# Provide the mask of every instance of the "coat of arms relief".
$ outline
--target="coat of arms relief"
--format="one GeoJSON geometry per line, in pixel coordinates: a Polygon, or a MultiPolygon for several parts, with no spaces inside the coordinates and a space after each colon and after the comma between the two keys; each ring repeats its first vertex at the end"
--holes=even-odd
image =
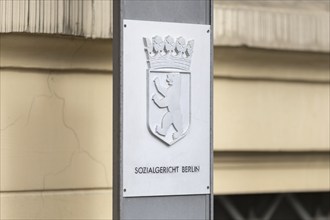
{"type": "Polygon", "coordinates": [[[172,145],[183,138],[188,132],[190,124],[190,118],[191,114],[190,110],[191,100],[190,96],[191,92],[190,84],[191,78],[190,67],[194,43],[193,39],[187,42],[183,37],[179,37],[175,40],[171,35],[164,38],[155,35],[152,39],[144,38],[145,50],[147,54],[147,61],[148,65],[147,78],[148,92],[147,96],[148,100],[148,123],[149,131],[156,137],[168,145],[172,145]]]}

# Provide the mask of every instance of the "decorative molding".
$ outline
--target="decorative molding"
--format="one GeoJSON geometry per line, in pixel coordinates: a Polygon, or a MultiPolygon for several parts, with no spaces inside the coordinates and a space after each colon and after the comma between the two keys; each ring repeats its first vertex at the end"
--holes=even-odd
{"type": "Polygon", "coordinates": [[[224,46],[245,46],[274,49],[291,50],[300,50],[326,52],[330,52],[329,35],[329,29],[330,25],[329,16],[329,1],[304,1],[290,0],[288,1],[219,1],[215,5],[214,16],[215,28],[214,26],[215,41],[215,45],[224,46]]]}
{"type": "Polygon", "coordinates": [[[0,0],[0,32],[3,33],[19,32],[49,34],[56,34],[80,36],[90,38],[112,38],[112,0],[77,0],[73,1],[61,0],[7,0],[0,0]]]}
{"type": "MultiPolygon", "coordinates": [[[[73,40],[70,36],[60,36],[23,34],[0,34],[0,68],[50,69],[69,70],[81,69],[85,71],[104,72],[112,73],[112,40],[108,39],[87,39],[81,38],[73,40]]],[[[258,80],[282,82],[299,82],[320,83],[324,84],[330,82],[329,67],[330,63],[328,54],[324,53],[304,53],[292,51],[275,51],[238,47],[216,47],[214,50],[214,75],[216,79],[247,80],[258,80]]]]}
{"type": "Polygon", "coordinates": [[[58,36],[42,35],[6,34],[0,34],[0,68],[23,69],[65,70],[71,71],[80,70],[84,72],[99,73],[101,72],[111,74],[112,72],[112,40],[108,39],[89,39],[79,38],[74,40],[69,36],[58,36]]]}
{"type": "MultiPolygon", "coordinates": [[[[330,37],[329,30],[330,25],[329,12],[330,3],[326,0],[312,1],[286,0],[288,1],[224,1],[215,1],[214,8],[214,42],[216,46],[244,46],[285,50],[298,50],[324,52],[330,52],[330,45],[329,41],[330,37]]],[[[79,36],[89,38],[112,38],[112,0],[77,0],[73,1],[61,0],[54,1],[50,0],[2,0],[0,3],[0,33],[23,32],[32,33],[55,34],[79,36]]]]}
{"type": "Polygon", "coordinates": [[[221,195],[239,194],[262,193],[287,192],[304,192],[325,191],[329,191],[330,177],[329,169],[330,159],[328,151],[310,152],[236,152],[232,151],[231,153],[215,151],[214,158],[214,195],[221,195]]]}

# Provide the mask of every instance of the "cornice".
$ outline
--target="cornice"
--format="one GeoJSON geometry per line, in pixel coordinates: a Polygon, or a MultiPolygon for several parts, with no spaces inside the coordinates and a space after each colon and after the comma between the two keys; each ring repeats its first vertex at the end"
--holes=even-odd
{"type": "MultiPolygon", "coordinates": [[[[329,1],[303,1],[299,0],[275,1],[224,1],[215,1],[214,8],[214,44],[217,46],[243,46],[272,49],[306,51],[330,52],[330,33],[329,28],[330,26],[329,1]]],[[[9,1],[0,1],[0,33],[26,32],[31,33],[54,34],[77,36],[88,38],[103,38],[107,39],[112,38],[112,1],[102,1],[84,0],[68,1],[64,0],[50,1],[41,1],[33,0],[27,1],[15,0],[9,1]]]]}

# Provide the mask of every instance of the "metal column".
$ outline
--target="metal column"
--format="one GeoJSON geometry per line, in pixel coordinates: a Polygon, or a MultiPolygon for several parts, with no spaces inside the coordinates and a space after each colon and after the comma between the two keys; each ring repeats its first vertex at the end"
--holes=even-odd
{"type": "MultiPolygon", "coordinates": [[[[131,198],[123,197],[122,174],[123,155],[122,154],[122,101],[123,93],[122,95],[123,51],[123,19],[168,22],[186,23],[197,24],[205,24],[212,25],[212,4],[211,0],[132,0],[113,0],[114,31],[113,42],[113,67],[114,71],[113,78],[113,140],[113,217],[115,219],[174,219],[213,219],[213,193],[209,195],[162,196],[144,197],[137,197],[131,198]]],[[[211,39],[211,73],[213,64],[212,59],[213,48],[211,39]]],[[[210,112],[211,121],[212,123],[212,112],[210,112]]],[[[211,95],[213,90],[211,82],[211,95]]],[[[212,137],[211,139],[211,147],[212,145],[212,137]]]]}

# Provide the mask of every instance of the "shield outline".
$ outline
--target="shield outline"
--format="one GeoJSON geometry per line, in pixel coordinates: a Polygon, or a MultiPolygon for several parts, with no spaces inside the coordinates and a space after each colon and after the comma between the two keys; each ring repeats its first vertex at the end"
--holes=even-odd
{"type": "Polygon", "coordinates": [[[147,84],[147,125],[149,132],[159,140],[166,144],[169,147],[176,143],[185,137],[188,133],[190,129],[191,123],[191,73],[192,72],[179,69],[170,68],[164,69],[156,69],[151,68],[147,69],[147,80],[146,78],[147,84]],[[151,101],[149,84],[150,82],[150,73],[152,72],[165,73],[170,73],[177,72],[181,74],[189,74],[189,117],[188,123],[189,121],[189,123],[186,130],[182,133],[180,137],[176,139],[169,143],[165,140],[162,137],[162,136],[153,131],[153,128],[151,128],[150,123],[150,115],[149,110],[150,112],[150,105],[149,107],[151,101]]]}

